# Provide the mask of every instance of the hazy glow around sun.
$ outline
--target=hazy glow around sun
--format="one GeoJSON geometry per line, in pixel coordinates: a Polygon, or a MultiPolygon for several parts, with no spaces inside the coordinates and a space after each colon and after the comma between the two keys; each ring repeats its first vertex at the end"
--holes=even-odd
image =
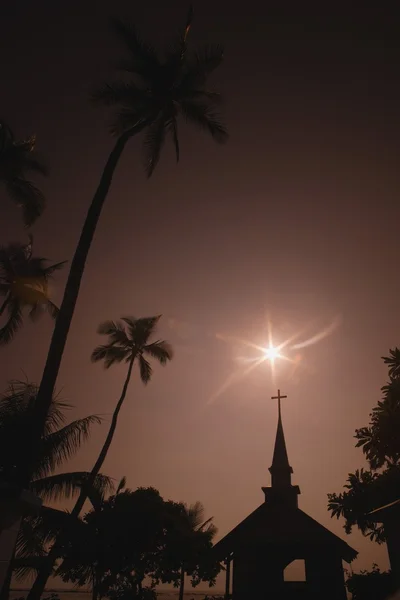
{"type": "Polygon", "coordinates": [[[264,340],[264,344],[260,345],[245,339],[230,336],[219,333],[215,334],[216,338],[225,342],[232,342],[256,351],[257,355],[243,356],[237,356],[236,359],[239,364],[239,368],[231,373],[216,392],[212,394],[207,403],[207,405],[212,403],[229,389],[233,385],[251,373],[255,369],[263,365],[268,365],[268,370],[271,372],[272,380],[276,386],[276,370],[279,370],[281,361],[288,363],[292,363],[293,367],[291,377],[299,367],[301,365],[304,369],[303,356],[297,352],[320,342],[325,338],[332,334],[341,324],[341,318],[338,314],[330,324],[319,331],[315,334],[300,341],[297,339],[303,337],[311,325],[308,325],[296,332],[281,343],[274,345],[271,323],[267,318],[268,334],[268,340],[264,340]]]}

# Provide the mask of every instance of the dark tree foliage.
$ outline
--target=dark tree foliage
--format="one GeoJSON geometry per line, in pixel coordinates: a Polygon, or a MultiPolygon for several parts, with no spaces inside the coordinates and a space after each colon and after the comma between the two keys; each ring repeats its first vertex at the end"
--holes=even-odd
{"type": "Polygon", "coordinates": [[[361,469],[349,474],[344,492],[328,494],[328,509],[333,517],[344,517],[346,533],[350,533],[353,526],[357,526],[364,535],[379,543],[385,541],[383,527],[371,521],[368,515],[371,511],[396,500],[400,497],[400,352],[398,348],[390,351],[390,355],[382,358],[389,367],[389,381],[382,389],[382,399],[371,412],[369,425],[356,430],[355,437],[357,441],[356,447],[361,447],[371,470],[361,469]]]}
{"type": "Polygon", "coordinates": [[[360,573],[356,573],[349,576],[346,581],[346,585],[348,592],[352,594],[352,600],[386,600],[397,590],[390,572],[381,572],[378,566],[374,564],[371,571],[362,570],[360,573]]]}
{"type": "Polygon", "coordinates": [[[43,193],[26,177],[32,174],[47,175],[47,169],[35,152],[35,147],[36,137],[32,136],[24,140],[16,140],[14,134],[11,129],[4,121],[0,121],[0,182],[4,187],[11,200],[21,209],[24,223],[27,227],[31,226],[42,213],[45,206],[45,199],[43,193]]]}
{"type": "MultiPolygon", "coordinates": [[[[93,597],[97,600],[105,596],[118,600],[129,597],[142,599],[151,598],[155,585],[166,581],[179,584],[181,571],[182,557],[177,548],[177,544],[182,538],[182,531],[188,530],[182,505],[163,500],[158,491],[152,488],[139,488],[135,491],[124,490],[121,484],[116,494],[88,513],[75,529],[72,536],[63,549],[63,561],[58,571],[65,581],[80,585],[91,584],[93,591],[93,597]]],[[[197,540],[190,544],[186,541],[186,549],[192,557],[191,570],[200,576],[198,580],[194,577],[194,584],[207,578],[208,556],[197,540]]]]}
{"type": "MultiPolygon", "coordinates": [[[[79,492],[88,476],[88,472],[54,473],[74,456],[84,442],[89,439],[91,425],[101,424],[100,418],[94,415],[67,423],[66,412],[72,407],[55,397],[52,402],[41,438],[40,446],[30,485],[32,491],[46,501],[53,501],[73,496],[79,492]]],[[[29,382],[12,381],[7,389],[0,397],[0,474],[3,479],[12,483],[17,477],[20,463],[26,460],[27,447],[25,443],[35,410],[37,386],[29,382]]],[[[113,486],[109,478],[100,475],[96,482],[95,488],[101,495],[112,490],[113,486]]]]}
{"type": "MultiPolygon", "coordinates": [[[[67,472],[59,472],[60,468],[77,453],[83,443],[89,439],[91,426],[100,423],[100,419],[95,415],[67,422],[66,413],[71,406],[54,397],[41,437],[39,451],[35,462],[29,487],[32,492],[43,500],[53,502],[76,496],[87,482],[89,474],[83,471],[67,472]]],[[[37,386],[27,382],[13,381],[0,397],[0,477],[11,484],[18,482],[19,464],[24,463],[29,447],[26,443],[27,433],[30,428],[35,409],[37,386]]],[[[49,546],[60,532],[69,526],[69,515],[63,511],[43,506],[38,516],[27,516],[22,520],[17,539],[15,556],[11,563],[0,596],[1,600],[8,599],[12,573],[22,579],[36,572],[42,564],[49,546]]],[[[93,502],[100,501],[106,493],[113,492],[113,483],[108,477],[98,474],[92,485],[90,497],[93,502]]]]}
{"type": "Polygon", "coordinates": [[[217,531],[212,518],[205,520],[204,515],[204,507],[199,501],[189,507],[182,503],[169,502],[169,509],[173,517],[171,525],[167,532],[167,540],[166,545],[168,550],[163,557],[164,561],[161,565],[161,573],[160,578],[164,583],[171,582],[177,587],[179,586],[179,599],[183,600],[185,580],[185,575],[189,575],[193,588],[201,582],[208,582],[210,586],[215,585],[216,578],[221,569],[220,564],[211,558],[212,541],[217,531]],[[179,579],[175,576],[179,572],[179,579]]]}

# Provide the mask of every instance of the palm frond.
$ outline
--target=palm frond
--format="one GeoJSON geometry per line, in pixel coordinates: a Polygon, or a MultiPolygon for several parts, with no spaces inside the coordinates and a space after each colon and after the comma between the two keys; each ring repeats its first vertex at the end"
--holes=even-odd
{"type": "Polygon", "coordinates": [[[120,321],[113,321],[109,320],[102,323],[98,326],[97,332],[102,335],[108,335],[110,339],[110,345],[119,344],[123,346],[129,344],[129,340],[125,331],[123,323],[120,321]]]}
{"type": "Polygon", "coordinates": [[[49,173],[49,169],[39,157],[35,152],[35,155],[32,151],[24,155],[23,168],[25,172],[32,172],[37,173],[43,176],[47,176],[49,173]]]}
{"type": "Polygon", "coordinates": [[[166,120],[165,116],[162,112],[157,119],[148,127],[144,141],[144,151],[145,169],[148,177],[151,177],[159,161],[161,152],[165,141],[166,129],[166,120]]]}
{"type": "Polygon", "coordinates": [[[160,65],[155,49],[149,43],[142,40],[133,25],[118,18],[111,18],[111,26],[117,36],[121,39],[128,49],[131,55],[129,61],[124,61],[120,63],[120,68],[133,74],[137,74],[146,81],[159,69],[160,65]]]}
{"type": "Polygon", "coordinates": [[[164,365],[173,358],[173,351],[172,347],[168,342],[164,341],[156,341],[152,343],[145,346],[144,351],[152,357],[158,360],[160,364],[164,365]]]}
{"type": "Polygon", "coordinates": [[[59,309],[53,302],[48,299],[45,306],[48,312],[53,319],[56,319],[59,313],[59,309]]]}
{"type": "Polygon", "coordinates": [[[42,529],[43,521],[41,517],[25,517],[21,522],[20,528],[18,532],[16,543],[16,552],[19,557],[33,556],[44,555],[44,537],[42,529]]]}
{"type": "Polygon", "coordinates": [[[122,477],[119,483],[116,491],[116,495],[118,495],[126,486],[126,476],[122,477]]]}
{"type": "Polygon", "coordinates": [[[69,261],[62,261],[54,264],[44,268],[43,270],[43,274],[46,278],[47,277],[51,276],[54,272],[59,270],[63,268],[68,262],[69,261]]]}
{"type": "Polygon", "coordinates": [[[400,377],[400,349],[396,347],[396,348],[390,350],[390,357],[382,357],[385,364],[389,365],[389,374],[390,378],[395,378],[400,377]]]}
{"type": "Polygon", "coordinates": [[[57,501],[63,498],[71,498],[81,491],[82,485],[82,473],[60,473],[62,474],[52,475],[35,480],[31,482],[30,487],[31,491],[38,496],[44,501],[57,501]]]}
{"type": "Polygon", "coordinates": [[[212,523],[213,518],[209,518],[205,523],[201,525],[200,530],[202,532],[208,534],[208,535],[211,540],[217,535],[218,531],[218,529],[213,522],[212,523]]]}
{"type": "Polygon", "coordinates": [[[142,381],[145,385],[150,381],[152,373],[152,368],[150,364],[143,356],[144,355],[140,355],[139,358],[139,362],[140,376],[142,381]]]}
{"type": "Polygon", "coordinates": [[[8,312],[8,318],[6,324],[0,328],[0,345],[6,345],[11,342],[14,337],[23,323],[21,307],[18,301],[14,299],[9,301],[7,306],[8,312]]]}
{"type": "Polygon", "coordinates": [[[8,284],[0,284],[0,294],[1,296],[5,296],[0,306],[0,317],[2,316],[8,305],[11,299],[11,295],[8,284]]]}
{"type": "Polygon", "coordinates": [[[128,325],[128,329],[131,340],[133,341],[136,347],[143,348],[147,344],[150,337],[155,331],[157,324],[162,315],[156,315],[158,316],[146,317],[136,319],[133,317],[123,317],[122,320],[128,325]]]}
{"type": "MultiPolygon", "coordinates": [[[[91,487],[88,491],[88,497],[94,508],[98,509],[104,500],[106,495],[110,495],[114,492],[115,488],[113,479],[107,476],[101,474],[97,474],[93,483],[91,487]]],[[[87,473],[87,478],[91,474],[87,473]]]]}
{"type": "Polygon", "coordinates": [[[15,558],[13,562],[13,574],[17,581],[25,581],[36,577],[40,570],[46,563],[46,556],[28,556],[23,558],[15,558]]]}
{"type": "Polygon", "coordinates": [[[71,515],[67,512],[43,505],[38,516],[26,516],[23,518],[17,538],[16,547],[17,557],[44,556],[47,552],[48,544],[53,542],[55,538],[62,529],[73,526],[78,522],[78,518],[72,521],[71,515]]]}
{"type": "Polygon", "coordinates": [[[203,504],[198,501],[188,507],[186,511],[192,528],[196,529],[200,527],[204,520],[204,516],[205,510],[203,504]]]}
{"type": "Polygon", "coordinates": [[[178,132],[178,127],[176,115],[174,115],[171,119],[168,125],[169,130],[171,131],[176,157],[176,161],[179,162],[180,156],[180,150],[178,132]]]}
{"type": "Polygon", "coordinates": [[[94,424],[100,424],[101,420],[98,416],[92,415],[85,418],[73,421],[62,428],[49,434],[43,439],[38,460],[38,464],[35,470],[37,478],[46,476],[65,461],[71,458],[79,449],[82,443],[88,439],[90,434],[90,427],[94,424]]]}
{"type": "Polygon", "coordinates": [[[129,357],[130,350],[128,348],[111,345],[100,345],[93,350],[91,357],[92,362],[104,361],[104,367],[107,369],[116,363],[120,363],[121,362],[129,357]]]}
{"type": "Polygon", "coordinates": [[[215,106],[222,104],[223,98],[220,93],[209,90],[203,89],[192,88],[185,92],[183,98],[188,101],[195,102],[200,102],[215,106]]]}
{"type": "Polygon", "coordinates": [[[45,206],[45,199],[43,193],[31,182],[21,177],[9,179],[5,182],[6,184],[7,191],[12,200],[21,208],[24,222],[27,227],[31,226],[43,213],[45,206]]]}
{"type": "MultiPolygon", "coordinates": [[[[71,498],[77,495],[88,480],[90,474],[86,472],[74,472],[72,473],[63,473],[46,477],[32,481],[30,487],[31,491],[36,494],[45,501],[57,501],[63,498],[71,498]]],[[[111,493],[114,488],[113,482],[110,478],[103,475],[98,475],[93,485],[93,490],[90,491],[89,495],[95,498],[99,504],[106,493],[111,493]]]]}
{"type": "Polygon", "coordinates": [[[111,83],[107,83],[94,90],[91,97],[94,102],[103,104],[106,106],[112,106],[116,105],[125,106],[145,107],[147,98],[145,90],[142,89],[133,82],[129,82],[118,81],[111,83]]]}
{"type": "MultiPolygon", "coordinates": [[[[38,389],[37,385],[27,381],[15,380],[11,380],[8,387],[0,397],[0,427],[4,427],[9,430],[14,426],[17,428],[23,425],[24,420],[28,421],[33,418],[37,393],[38,389]]],[[[59,400],[54,397],[49,408],[43,434],[46,436],[61,427],[65,422],[66,418],[64,412],[72,407],[68,404],[59,400]]]]}
{"type": "Polygon", "coordinates": [[[29,312],[29,318],[33,321],[31,322],[36,322],[38,318],[39,318],[43,315],[44,309],[43,304],[41,304],[37,303],[32,306],[29,312]]]}
{"type": "Polygon", "coordinates": [[[26,517],[22,520],[16,543],[16,556],[13,562],[14,574],[19,578],[25,577],[38,569],[42,564],[43,557],[46,557],[49,545],[53,543],[60,531],[66,528],[70,530],[82,525],[82,522],[78,519],[72,520],[69,513],[45,506],[42,506],[39,516],[33,517],[26,517]]]}
{"type": "Polygon", "coordinates": [[[137,133],[146,126],[149,121],[149,115],[148,108],[144,109],[134,106],[130,107],[123,107],[118,110],[114,116],[111,126],[111,133],[114,135],[120,135],[130,130],[134,131],[137,133]]]}
{"type": "Polygon", "coordinates": [[[219,115],[205,103],[187,100],[182,100],[180,106],[182,113],[188,121],[196,125],[200,128],[209,132],[215,141],[219,143],[225,143],[228,139],[228,133],[226,128],[220,119],[219,115]]]}
{"type": "Polygon", "coordinates": [[[206,82],[208,76],[220,66],[223,60],[224,54],[223,46],[217,45],[207,45],[193,55],[193,57],[187,61],[187,71],[184,77],[184,85],[190,88],[203,86],[206,82]]]}

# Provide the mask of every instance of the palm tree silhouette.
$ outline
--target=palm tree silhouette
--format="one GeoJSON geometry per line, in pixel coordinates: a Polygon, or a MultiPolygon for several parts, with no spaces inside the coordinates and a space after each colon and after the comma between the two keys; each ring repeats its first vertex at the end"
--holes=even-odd
{"type": "Polygon", "coordinates": [[[191,506],[182,505],[184,526],[180,533],[177,543],[177,550],[180,555],[181,561],[179,591],[179,600],[184,600],[185,575],[187,572],[191,573],[192,569],[196,566],[199,548],[203,548],[205,544],[210,544],[217,532],[217,529],[213,522],[212,517],[205,520],[204,516],[205,510],[201,502],[197,502],[191,506]]]}
{"type": "MultiPolygon", "coordinates": [[[[160,316],[143,318],[125,317],[120,321],[107,321],[101,324],[98,329],[99,334],[108,336],[108,342],[95,348],[92,354],[92,362],[103,361],[106,369],[121,362],[128,364],[128,369],[120,397],[114,410],[108,434],[94,466],[84,486],[71,513],[71,519],[78,518],[93,482],[98,475],[106,457],[116,429],[119,413],[125,400],[135,362],[138,364],[141,381],[146,384],[150,381],[152,374],[152,367],[148,359],[153,358],[163,365],[172,359],[172,349],[166,341],[157,340],[152,342],[150,340],[153,335],[160,316]]],[[[45,565],[39,572],[34,584],[26,599],[40,598],[44,590],[47,580],[51,573],[55,562],[59,556],[63,543],[63,534],[61,534],[49,552],[45,565]]]]}
{"type": "Polygon", "coordinates": [[[65,265],[66,261],[46,266],[47,258],[33,256],[33,239],[30,235],[28,244],[12,243],[5,246],[0,246],[0,296],[5,297],[0,307],[0,318],[7,309],[8,317],[4,326],[0,328],[0,346],[9,343],[22,325],[24,308],[29,307],[29,317],[33,322],[41,315],[43,311],[47,311],[55,319],[58,314],[58,307],[49,299],[48,284],[54,272],[61,269],[65,265]]]}
{"type": "Polygon", "coordinates": [[[43,163],[39,160],[34,150],[36,138],[33,136],[25,140],[17,141],[11,129],[4,121],[0,121],[0,181],[4,186],[8,194],[15,204],[21,208],[25,226],[31,226],[42,213],[45,206],[45,200],[41,191],[30,181],[25,177],[30,173],[38,173],[42,175],[47,175],[47,169],[43,163]]]}
{"type": "MultiPolygon", "coordinates": [[[[141,40],[133,27],[120,20],[113,20],[113,26],[118,36],[125,44],[128,56],[117,65],[123,77],[97,90],[94,95],[95,100],[115,108],[113,120],[113,131],[117,138],[115,145],[109,156],[85,220],[72,263],[62,302],[52,338],[39,390],[37,424],[33,423],[32,444],[34,453],[35,438],[45,418],[56,382],[78,295],[87,257],[103,206],[108,194],[116,167],[127,143],[133,137],[146,129],[145,146],[146,170],[149,177],[157,164],[166,135],[171,134],[175,147],[177,160],[179,159],[178,116],[208,132],[218,142],[225,142],[228,134],[215,109],[220,96],[207,88],[208,77],[221,63],[224,55],[220,46],[207,47],[195,54],[188,52],[187,41],[192,21],[192,10],[190,10],[184,29],[169,49],[161,55],[148,43],[141,40]]],[[[29,476],[25,472],[21,480],[29,476]]]]}
{"type": "MultiPolygon", "coordinates": [[[[109,430],[103,446],[91,473],[92,478],[96,476],[103,464],[111,444],[116,429],[118,417],[127,393],[135,361],[138,362],[140,377],[141,381],[145,384],[149,383],[152,375],[152,367],[148,358],[156,359],[161,365],[166,365],[168,361],[172,359],[173,354],[171,346],[165,341],[157,340],[153,342],[148,341],[153,335],[160,316],[143,318],[125,317],[120,321],[107,321],[101,324],[98,329],[99,334],[108,336],[108,343],[99,346],[94,349],[91,357],[93,362],[103,361],[106,369],[117,363],[124,362],[128,364],[127,374],[120,397],[114,410],[109,430]]],[[[84,493],[83,491],[74,509],[79,514],[84,502],[84,493]]]]}
{"type": "MultiPolygon", "coordinates": [[[[101,422],[98,416],[92,415],[66,424],[65,412],[71,407],[57,398],[53,398],[40,441],[40,447],[34,467],[29,489],[45,501],[57,501],[64,498],[71,498],[79,493],[88,480],[90,474],[85,472],[55,473],[63,464],[74,456],[84,442],[88,440],[91,426],[101,422]]],[[[18,481],[19,466],[26,460],[26,452],[30,450],[24,442],[34,414],[37,391],[37,386],[29,382],[12,381],[0,398],[0,477],[10,483],[18,481]]],[[[26,549],[19,555],[26,556],[27,547],[32,555],[32,546],[38,542],[29,536],[32,532],[29,518],[23,523],[19,533],[17,547],[26,549]]],[[[97,498],[113,491],[113,484],[110,478],[99,474],[92,480],[92,494],[97,498]]],[[[1,600],[7,598],[12,574],[15,563],[10,565],[7,579],[1,593],[1,600]]],[[[42,543],[39,551],[35,554],[42,557],[45,552],[42,543]]],[[[52,513],[51,509],[45,508],[46,512],[52,513]]]]}

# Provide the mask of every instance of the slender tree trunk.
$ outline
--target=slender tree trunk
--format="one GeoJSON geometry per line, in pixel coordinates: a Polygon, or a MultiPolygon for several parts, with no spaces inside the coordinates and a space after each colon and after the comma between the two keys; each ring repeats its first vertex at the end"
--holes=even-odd
{"type": "MultiPolygon", "coordinates": [[[[83,487],[75,505],[71,513],[71,518],[73,519],[78,517],[88,496],[88,492],[92,486],[94,481],[102,466],[109,450],[117,424],[118,416],[126,396],[132,373],[135,355],[132,355],[121,395],[113,414],[111,424],[106,439],[95,464],[90,474],[86,483],[83,487]]],[[[56,561],[60,556],[60,551],[66,538],[68,535],[68,531],[62,531],[59,535],[49,552],[44,566],[40,569],[26,600],[40,600],[45,588],[48,579],[51,574],[56,561]]]]}
{"type": "Polygon", "coordinates": [[[92,566],[92,600],[97,600],[97,582],[96,571],[95,567],[92,566]]]}
{"type": "Polygon", "coordinates": [[[36,443],[42,431],[51,402],[53,393],[76,304],[87,258],[105,200],[108,194],[116,167],[128,140],[146,127],[150,120],[139,123],[119,137],[113,149],[110,154],[102,174],[99,185],[96,191],[86,217],[72,262],[59,313],[57,317],[44,370],[37,396],[35,411],[36,415],[31,427],[31,453],[32,459],[28,463],[25,471],[22,475],[22,485],[27,485],[31,478],[31,472],[36,454],[36,443]]]}
{"type": "Polygon", "coordinates": [[[184,596],[185,575],[185,568],[183,563],[182,562],[180,577],[179,599],[179,600],[183,600],[184,596]]]}
{"type": "Polygon", "coordinates": [[[2,316],[9,302],[10,298],[10,292],[8,292],[0,308],[0,316],[2,316]]]}

